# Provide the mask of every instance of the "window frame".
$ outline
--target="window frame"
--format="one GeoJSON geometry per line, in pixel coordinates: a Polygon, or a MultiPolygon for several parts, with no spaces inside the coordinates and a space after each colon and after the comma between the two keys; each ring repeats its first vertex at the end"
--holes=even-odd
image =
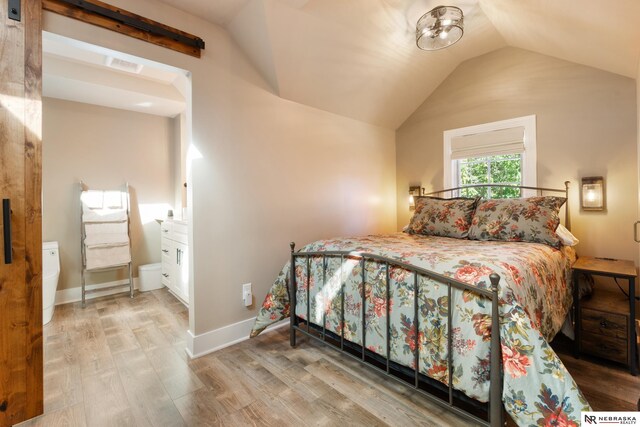
{"type": "MultiPolygon", "coordinates": [[[[443,158],[444,174],[444,189],[459,187],[458,166],[453,164],[454,160],[451,159],[452,151],[452,142],[453,138],[458,137],[479,134],[516,127],[524,127],[524,152],[521,153],[522,159],[521,163],[522,167],[521,173],[523,186],[537,187],[537,181],[536,124],[536,114],[520,117],[461,128],[444,131],[443,135],[444,139],[444,154],[443,158]]],[[[527,191],[523,191],[523,195],[527,195],[527,191]]]]}

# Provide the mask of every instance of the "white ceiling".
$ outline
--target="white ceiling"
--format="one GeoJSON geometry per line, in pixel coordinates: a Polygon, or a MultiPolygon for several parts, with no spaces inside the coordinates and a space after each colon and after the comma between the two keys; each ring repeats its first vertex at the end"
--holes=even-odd
{"type": "Polygon", "coordinates": [[[465,34],[460,42],[442,51],[425,53],[415,46],[415,23],[420,15],[441,3],[435,0],[160,0],[178,8],[225,26],[276,93],[281,97],[384,127],[397,128],[461,62],[505,46],[514,46],[635,78],[640,54],[640,0],[583,0],[579,2],[550,0],[456,0],[444,3],[461,7],[465,13],[465,34]]]}
{"type": "MultiPolygon", "coordinates": [[[[186,107],[185,98],[179,89],[184,76],[174,71],[144,63],[139,74],[113,69],[106,65],[107,56],[119,57],[117,52],[110,53],[105,50],[48,33],[43,35],[43,96],[48,97],[169,117],[174,117],[184,111],[186,107]]],[[[134,63],[137,59],[120,57],[134,63]]]]}
{"type": "Polygon", "coordinates": [[[480,0],[483,9],[495,27],[510,45],[601,69],[629,77],[635,78],[640,56],[640,0],[586,0],[578,1],[538,0],[517,1],[507,0],[480,0]]]}
{"type": "Polygon", "coordinates": [[[164,0],[159,0],[178,9],[185,11],[219,25],[225,25],[248,3],[253,0],[164,0]]]}
{"type": "Polygon", "coordinates": [[[409,10],[401,0],[311,0],[298,8],[278,0],[251,0],[227,26],[237,43],[241,46],[275,91],[281,97],[359,120],[395,129],[406,119],[461,61],[506,45],[477,4],[472,4],[468,11],[467,31],[475,33],[476,37],[464,37],[454,49],[426,53],[415,47],[415,29],[407,17],[409,10]]]}

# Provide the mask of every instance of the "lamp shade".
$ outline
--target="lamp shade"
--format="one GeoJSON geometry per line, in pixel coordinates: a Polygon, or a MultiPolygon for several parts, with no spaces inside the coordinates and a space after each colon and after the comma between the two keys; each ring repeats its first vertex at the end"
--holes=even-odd
{"type": "Polygon", "coordinates": [[[453,6],[438,6],[425,14],[418,20],[416,28],[416,43],[419,48],[425,50],[437,50],[445,48],[455,43],[460,40],[463,34],[463,13],[460,8],[453,6]]]}
{"type": "Polygon", "coordinates": [[[581,199],[582,209],[588,211],[600,211],[605,209],[604,184],[603,177],[587,177],[582,179],[581,199]]]}

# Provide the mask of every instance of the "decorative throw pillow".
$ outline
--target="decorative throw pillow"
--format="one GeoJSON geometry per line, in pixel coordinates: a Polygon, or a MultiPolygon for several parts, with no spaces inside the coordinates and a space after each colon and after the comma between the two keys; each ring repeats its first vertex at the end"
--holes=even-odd
{"type": "Polygon", "coordinates": [[[520,241],[542,243],[558,248],[561,244],[561,240],[555,232],[560,222],[559,211],[567,198],[546,196],[516,199],[490,199],[480,201],[475,212],[469,232],[469,239],[478,240],[520,241]]]}
{"type": "Polygon", "coordinates": [[[569,246],[573,247],[579,244],[579,239],[576,238],[566,227],[561,224],[559,224],[556,230],[556,234],[557,234],[563,246],[569,246]]]}
{"type": "Polygon", "coordinates": [[[455,198],[447,199],[432,197],[415,197],[415,211],[408,227],[409,234],[418,234],[460,238],[466,238],[477,203],[479,199],[475,198],[455,198]]]}

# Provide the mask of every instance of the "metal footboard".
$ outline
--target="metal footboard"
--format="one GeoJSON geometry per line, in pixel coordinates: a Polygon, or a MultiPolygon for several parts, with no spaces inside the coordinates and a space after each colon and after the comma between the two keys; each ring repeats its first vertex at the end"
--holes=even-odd
{"type": "Polygon", "coordinates": [[[295,252],[295,244],[291,242],[291,262],[289,288],[290,312],[290,346],[296,346],[296,333],[299,332],[312,338],[328,344],[344,354],[370,366],[387,376],[412,387],[435,403],[467,419],[480,424],[494,427],[503,425],[502,385],[500,331],[498,305],[498,284],[501,278],[495,273],[490,275],[491,289],[480,289],[434,272],[393,259],[373,254],[345,251],[295,252]],[[470,292],[487,298],[492,301],[490,356],[490,393],[488,405],[488,421],[454,404],[454,393],[462,394],[453,388],[452,319],[452,288],[470,292]],[[425,381],[419,367],[420,360],[419,331],[418,276],[424,276],[447,286],[448,304],[447,316],[448,379],[447,389],[448,399],[438,397],[421,386],[425,381]],[[413,370],[413,378],[398,374],[397,363],[391,361],[390,310],[390,268],[399,268],[414,274],[414,315],[413,326],[415,333],[414,368],[401,368],[413,370]],[[318,257],[322,258],[322,288],[327,284],[327,261],[331,258],[339,258],[341,263],[340,270],[341,324],[339,335],[326,330],[326,309],[322,313],[322,327],[311,325],[310,283],[311,271],[311,260],[318,257]],[[373,363],[371,351],[366,349],[366,261],[371,261],[384,265],[386,293],[386,355],[375,355],[387,359],[384,363],[373,363]],[[345,306],[345,281],[342,275],[344,262],[346,258],[359,260],[362,270],[362,292],[362,345],[352,344],[344,338],[345,306]],[[307,287],[307,302],[306,325],[302,325],[296,314],[296,258],[305,260],[307,287]],[[353,349],[359,346],[361,350],[359,356],[353,349]]]}

